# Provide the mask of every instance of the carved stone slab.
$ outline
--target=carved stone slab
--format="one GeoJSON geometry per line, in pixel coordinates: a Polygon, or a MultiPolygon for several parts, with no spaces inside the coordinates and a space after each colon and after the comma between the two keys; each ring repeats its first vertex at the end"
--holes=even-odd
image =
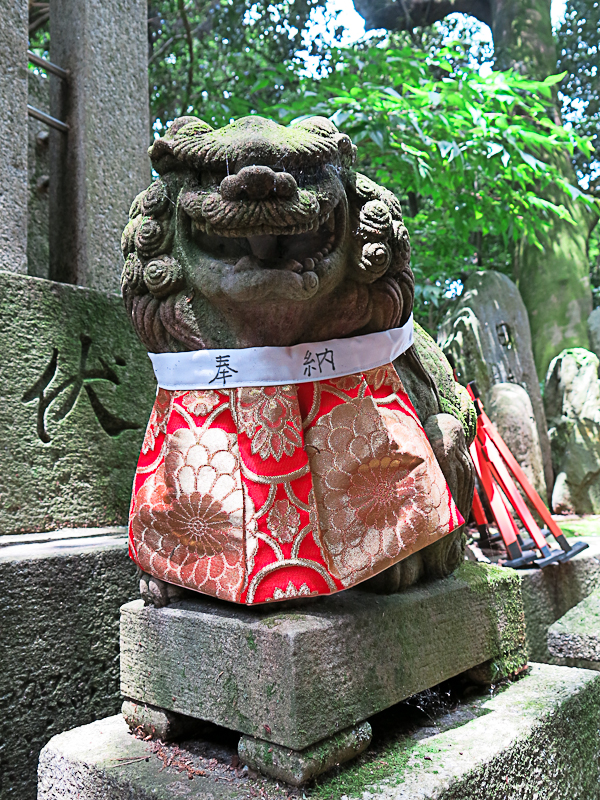
{"type": "Polygon", "coordinates": [[[145,349],[132,331],[119,296],[0,271],[0,429],[2,433],[0,453],[0,535],[73,527],[124,524],[127,518],[133,474],[155,393],[155,382],[145,349]]]}
{"type": "Polygon", "coordinates": [[[267,741],[298,750],[334,734],[411,695],[488,661],[487,678],[491,681],[521,668],[526,662],[524,620],[519,576],[511,570],[480,564],[466,563],[450,578],[394,595],[378,596],[354,589],[332,597],[319,598],[285,610],[275,605],[249,610],[206,599],[187,600],[162,609],[145,606],[137,600],[122,607],[121,626],[121,690],[125,697],[215,723],[267,741]]]}

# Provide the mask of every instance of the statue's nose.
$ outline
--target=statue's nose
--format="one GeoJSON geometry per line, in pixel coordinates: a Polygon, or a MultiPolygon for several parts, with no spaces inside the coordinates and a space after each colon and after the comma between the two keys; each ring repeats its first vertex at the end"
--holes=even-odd
{"type": "Polygon", "coordinates": [[[220,184],[220,191],[223,198],[229,200],[264,200],[271,197],[286,199],[291,198],[297,191],[297,183],[291,174],[283,172],[275,172],[268,166],[249,166],[243,168],[236,174],[225,177],[220,184]]]}

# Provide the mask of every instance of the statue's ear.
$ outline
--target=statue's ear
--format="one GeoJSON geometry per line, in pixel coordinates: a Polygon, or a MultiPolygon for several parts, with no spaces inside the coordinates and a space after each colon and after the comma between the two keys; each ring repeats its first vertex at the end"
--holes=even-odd
{"type": "Polygon", "coordinates": [[[337,127],[328,118],[320,116],[314,116],[297,123],[294,127],[301,128],[317,135],[326,136],[332,136],[338,133],[337,127]]]}
{"type": "Polygon", "coordinates": [[[197,117],[191,116],[185,116],[176,119],[172,122],[163,138],[167,140],[173,138],[185,127],[185,134],[189,135],[194,134],[198,135],[211,132],[213,129],[209,124],[197,117]]]}
{"type": "Polygon", "coordinates": [[[197,117],[188,116],[176,119],[172,122],[164,136],[156,140],[148,150],[154,168],[160,175],[176,167],[177,161],[186,160],[193,166],[199,166],[199,160],[196,156],[201,149],[205,136],[214,130],[210,125],[197,117]]]}

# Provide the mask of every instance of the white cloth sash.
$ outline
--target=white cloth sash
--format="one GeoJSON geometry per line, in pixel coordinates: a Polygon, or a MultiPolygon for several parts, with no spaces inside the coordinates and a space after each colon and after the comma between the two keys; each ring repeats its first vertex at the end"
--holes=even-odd
{"type": "Polygon", "coordinates": [[[301,344],[287,347],[265,347],[214,349],[177,353],[148,354],[152,362],[159,388],[172,390],[216,389],[305,383],[345,376],[366,371],[390,363],[412,345],[414,333],[412,314],[406,324],[399,328],[347,338],[301,344]]]}

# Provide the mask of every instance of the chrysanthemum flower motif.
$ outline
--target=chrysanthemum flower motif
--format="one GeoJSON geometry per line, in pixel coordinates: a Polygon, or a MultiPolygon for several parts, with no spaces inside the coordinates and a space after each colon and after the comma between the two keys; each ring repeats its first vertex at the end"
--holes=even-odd
{"type": "Polygon", "coordinates": [[[300,523],[300,516],[296,508],[286,499],[282,499],[275,502],[267,517],[267,523],[270,533],[279,541],[283,543],[291,543],[299,531],[300,523]]]}
{"type": "Polygon", "coordinates": [[[299,589],[290,581],[287,586],[285,592],[279,587],[275,588],[273,595],[273,597],[268,600],[283,600],[301,597],[306,597],[317,594],[316,590],[312,592],[304,582],[299,589]]]}
{"type": "Polygon", "coordinates": [[[224,511],[221,502],[194,492],[192,495],[183,495],[169,503],[170,497],[166,496],[167,506],[163,512],[157,513],[154,527],[157,532],[167,539],[176,539],[178,544],[197,554],[198,557],[219,555],[225,551],[234,552],[236,548],[234,538],[229,536],[233,525],[228,515],[224,511]]]}
{"type": "Polygon", "coordinates": [[[218,393],[211,390],[194,390],[183,393],[182,402],[183,406],[191,413],[196,416],[205,416],[211,412],[218,404],[220,400],[218,393]]]}
{"type": "Polygon", "coordinates": [[[251,439],[251,452],[260,456],[264,460],[272,456],[279,462],[284,455],[291,456],[296,448],[302,446],[302,424],[295,387],[288,385],[281,386],[241,388],[237,390],[238,395],[237,414],[239,431],[246,433],[251,439]]]}
{"type": "Polygon", "coordinates": [[[143,484],[136,497],[132,517],[132,531],[140,565],[151,574],[170,582],[230,600],[239,600],[245,576],[244,525],[252,537],[256,524],[251,499],[243,492],[239,471],[239,459],[235,437],[219,428],[211,428],[202,432],[182,428],[167,437],[165,463],[143,484]]]}
{"type": "Polygon", "coordinates": [[[367,525],[379,528],[393,527],[397,521],[400,510],[401,500],[398,490],[398,484],[408,476],[414,463],[414,459],[410,459],[407,467],[406,463],[407,459],[391,458],[387,456],[382,459],[374,458],[367,464],[362,464],[355,473],[351,476],[348,490],[349,505],[356,510],[357,516],[367,525]]]}
{"type": "Polygon", "coordinates": [[[310,460],[324,548],[330,569],[346,586],[351,585],[369,576],[375,565],[381,569],[397,560],[403,552],[407,555],[443,535],[440,525],[448,522],[448,512],[442,521],[444,479],[422,429],[411,417],[385,408],[379,410],[370,396],[340,404],[318,420],[305,434],[310,460]]]}

